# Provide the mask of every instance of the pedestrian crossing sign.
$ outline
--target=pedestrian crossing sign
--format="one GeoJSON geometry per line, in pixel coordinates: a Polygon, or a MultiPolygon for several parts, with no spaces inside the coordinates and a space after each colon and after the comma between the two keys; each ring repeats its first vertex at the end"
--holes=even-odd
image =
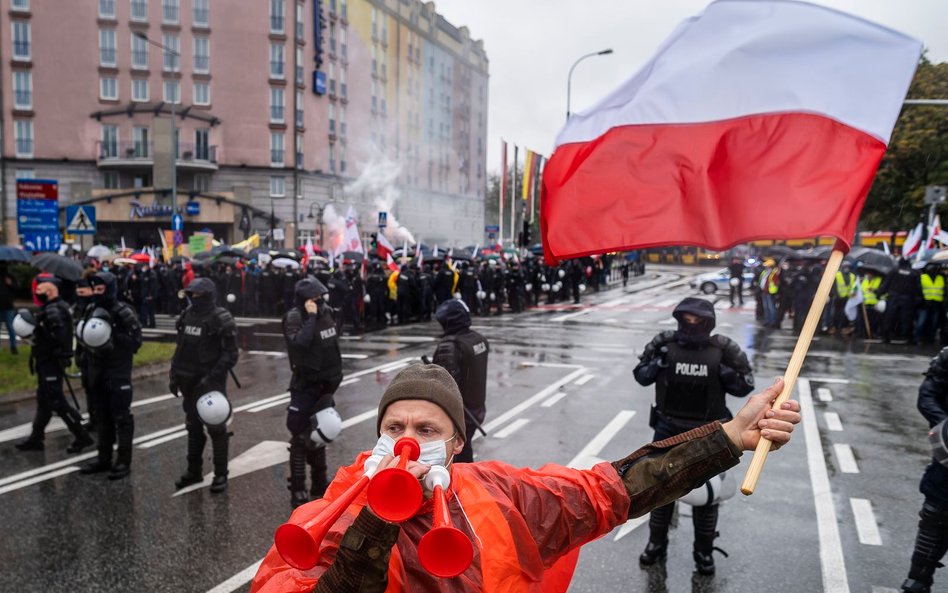
{"type": "Polygon", "coordinates": [[[67,233],[81,235],[91,235],[96,233],[96,210],[94,206],[88,205],[66,206],[67,233]]]}

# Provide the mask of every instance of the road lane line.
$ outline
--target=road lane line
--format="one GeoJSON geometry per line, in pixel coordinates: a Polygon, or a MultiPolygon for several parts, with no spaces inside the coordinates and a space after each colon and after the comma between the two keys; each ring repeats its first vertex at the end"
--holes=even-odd
{"type": "Polygon", "coordinates": [[[240,412],[249,410],[256,407],[267,403],[285,398],[289,396],[289,392],[282,393],[259,400],[254,401],[234,408],[234,412],[240,412]]]}
{"type": "Polygon", "coordinates": [[[541,406],[547,408],[551,407],[554,405],[567,395],[567,392],[560,391],[555,394],[551,397],[542,403],[541,406]]]}
{"type": "Polygon", "coordinates": [[[0,495],[35,484],[49,479],[75,472],[79,470],[79,466],[69,466],[47,474],[42,475],[29,479],[7,485],[0,488],[0,495]]]}
{"type": "Polygon", "coordinates": [[[511,435],[530,422],[529,419],[521,418],[515,420],[504,428],[492,435],[496,438],[502,439],[511,435]]]}
{"type": "Polygon", "coordinates": [[[185,429],[185,424],[179,424],[174,426],[156,431],[133,439],[133,444],[136,445],[146,442],[152,439],[158,438],[166,435],[172,433],[185,429]]]}
{"type": "Polygon", "coordinates": [[[279,406],[289,402],[291,398],[287,396],[280,399],[275,400],[270,402],[247,409],[246,411],[250,413],[257,413],[273,407],[279,406]]]}
{"type": "MultiPolygon", "coordinates": [[[[483,425],[484,430],[489,433],[495,429],[505,424],[511,419],[532,406],[544,400],[564,386],[583,374],[587,371],[586,367],[580,367],[542,390],[501,415],[493,420],[483,425]]],[[[472,440],[479,438],[483,435],[478,431],[472,440]]]]}
{"type": "Polygon", "coordinates": [[[594,374],[587,374],[580,378],[575,381],[574,385],[578,386],[582,386],[584,385],[594,378],[594,374]]]}
{"type": "Polygon", "coordinates": [[[634,416],[637,412],[629,410],[621,410],[566,466],[578,469],[586,469],[595,463],[588,463],[598,455],[598,454],[605,446],[634,416]]]}
{"type": "Polygon", "coordinates": [[[821,402],[832,402],[833,398],[830,389],[826,388],[817,388],[817,396],[821,402]]]}
{"type": "MultiPolygon", "coordinates": [[[[809,380],[813,382],[832,384],[849,384],[852,382],[850,380],[828,377],[813,377],[809,380]]],[[[794,341],[797,339],[793,337],[794,341]]]]}
{"type": "Polygon", "coordinates": [[[247,567],[213,588],[207,591],[207,593],[231,593],[252,580],[263,561],[262,559],[247,567]]]}
{"type": "Polygon", "coordinates": [[[833,446],[840,469],[842,473],[849,473],[856,474],[860,473],[856,460],[851,447],[847,444],[834,444],[833,446]]]}
{"type": "Polygon", "coordinates": [[[828,412],[830,411],[824,413],[824,417],[828,428],[831,431],[844,431],[838,414],[834,412],[828,412]]]}
{"type": "Polygon", "coordinates": [[[677,296],[672,298],[663,300],[658,302],[651,305],[652,306],[660,308],[668,307],[677,304],[681,300],[677,296]]]}
{"type": "Polygon", "coordinates": [[[882,542],[870,500],[859,498],[851,498],[850,501],[860,542],[865,545],[881,546],[882,542]]]}
{"type": "Polygon", "coordinates": [[[647,523],[649,519],[649,515],[647,513],[646,515],[634,518],[629,520],[618,528],[615,536],[613,540],[615,542],[620,540],[626,536],[638,527],[647,523]]]}
{"type": "Polygon", "coordinates": [[[153,439],[141,444],[137,445],[139,449],[147,449],[179,438],[187,435],[187,430],[180,430],[182,431],[171,433],[159,438],[153,439]]]}
{"type": "Polygon", "coordinates": [[[270,357],[283,358],[287,357],[287,353],[282,351],[273,351],[253,350],[249,350],[245,353],[252,355],[257,355],[270,357]]]}
{"type": "Polygon", "coordinates": [[[809,379],[799,378],[797,382],[798,397],[800,402],[808,465],[817,521],[823,589],[823,593],[851,593],[847,576],[832,492],[830,486],[824,451],[820,438],[813,403],[809,379]]]}
{"type": "Polygon", "coordinates": [[[367,369],[346,375],[346,379],[350,379],[377,372],[386,373],[394,369],[390,368],[391,367],[401,366],[417,359],[417,357],[407,357],[396,361],[390,362],[367,369]]]}
{"type": "Polygon", "coordinates": [[[361,360],[365,359],[370,356],[366,354],[360,354],[344,353],[340,355],[344,359],[348,359],[361,360]]]}
{"type": "Polygon", "coordinates": [[[378,411],[377,408],[372,408],[351,418],[345,420],[341,423],[341,427],[344,429],[360,423],[375,417],[378,411]]]}
{"type": "Polygon", "coordinates": [[[561,322],[566,321],[589,313],[593,310],[590,308],[562,315],[557,316],[550,318],[550,322],[561,322]]]}

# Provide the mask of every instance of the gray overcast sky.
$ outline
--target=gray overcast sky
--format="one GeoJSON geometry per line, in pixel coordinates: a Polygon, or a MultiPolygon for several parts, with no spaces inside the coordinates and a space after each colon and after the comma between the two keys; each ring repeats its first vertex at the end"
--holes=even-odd
{"type": "MultiPolygon", "coordinates": [[[[436,10],[454,25],[467,25],[473,39],[483,38],[490,63],[490,111],[488,135],[488,171],[500,171],[500,139],[549,155],[556,135],[565,121],[567,73],[572,63],[583,54],[612,47],[615,54],[590,58],[575,68],[572,81],[572,111],[583,110],[634,73],[683,19],[701,12],[709,2],[705,0],[435,0],[436,10]]],[[[814,0],[818,4],[825,5],[865,18],[915,37],[923,42],[932,62],[948,61],[948,0],[814,0]]]]}

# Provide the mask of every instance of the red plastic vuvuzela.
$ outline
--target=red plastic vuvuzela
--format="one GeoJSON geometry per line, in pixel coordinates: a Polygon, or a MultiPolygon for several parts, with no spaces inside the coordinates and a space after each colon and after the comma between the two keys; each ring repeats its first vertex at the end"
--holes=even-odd
{"type": "Polygon", "coordinates": [[[320,556],[320,544],[332,526],[359,495],[370,483],[381,457],[373,455],[367,459],[364,465],[364,475],[338,498],[328,505],[315,517],[302,525],[290,523],[283,524],[275,531],[274,540],[276,549],[286,563],[294,568],[301,570],[309,570],[317,564],[320,556]]]}
{"type": "Polygon", "coordinates": [[[397,465],[378,472],[370,482],[367,492],[367,499],[372,511],[383,520],[395,523],[402,522],[414,516],[420,508],[423,501],[423,489],[417,478],[405,469],[409,461],[417,460],[420,454],[420,446],[413,438],[403,437],[395,443],[393,450],[398,459],[397,465]]]}
{"type": "Polygon", "coordinates": [[[451,578],[462,574],[472,562],[474,552],[472,542],[463,532],[452,526],[447,504],[447,497],[443,489],[450,483],[450,475],[446,468],[434,465],[429,472],[426,481],[433,490],[433,528],[419,541],[418,554],[422,566],[432,575],[443,578],[451,578]]]}

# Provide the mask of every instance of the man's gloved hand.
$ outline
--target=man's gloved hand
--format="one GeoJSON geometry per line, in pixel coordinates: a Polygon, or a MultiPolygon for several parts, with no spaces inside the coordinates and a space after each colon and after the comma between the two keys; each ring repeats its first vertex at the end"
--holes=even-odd
{"type": "Polygon", "coordinates": [[[176,397],[180,397],[178,386],[173,376],[170,376],[168,386],[170,392],[176,397]]]}
{"type": "Polygon", "coordinates": [[[668,349],[666,346],[662,346],[659,351],[656,357],[658,367],[663,368],[667,368],[668,366],[667,359],[668,349]]]}

